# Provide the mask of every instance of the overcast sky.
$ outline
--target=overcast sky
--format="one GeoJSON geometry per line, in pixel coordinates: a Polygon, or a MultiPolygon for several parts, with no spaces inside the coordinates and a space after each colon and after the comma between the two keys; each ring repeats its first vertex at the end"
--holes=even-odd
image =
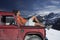
{"type": "Polygon", "coordinates": [[[32,14],[36,13],[42,15],[43,15],[47,14],[51,12],[60,13],[60,0],[0,0],[0,10],[8,11],[12,11],[14,9],[18,9],[23,13],[21,14],[26,14],[24,15],[28,14],[32,14]]]}

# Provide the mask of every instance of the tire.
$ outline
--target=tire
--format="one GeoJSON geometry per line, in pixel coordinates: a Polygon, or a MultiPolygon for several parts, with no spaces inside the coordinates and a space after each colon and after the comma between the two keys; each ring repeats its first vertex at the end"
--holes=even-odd
{"type": "Polygon", "coordinates": [[[42,40],[42,38],[36,35],[32,35],[28,37],[29,38],[24,40],[42,40]]]}

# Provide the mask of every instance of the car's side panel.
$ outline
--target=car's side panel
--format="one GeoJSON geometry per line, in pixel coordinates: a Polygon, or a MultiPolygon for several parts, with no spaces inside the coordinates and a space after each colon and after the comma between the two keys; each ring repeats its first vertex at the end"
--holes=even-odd
{"type": "Polygon", "coordinates": [[[14,26],[9,27],[11,26],[2,26],[4,27],[0,27],[0,40],[17,40],[18,38],[18,29],[13,27],[14,26]],[[7,27],[7,28],[6,29],[6,27],[7,27]],[[12,27],[12,28],[11,29],[11,27],[12,27]]]}

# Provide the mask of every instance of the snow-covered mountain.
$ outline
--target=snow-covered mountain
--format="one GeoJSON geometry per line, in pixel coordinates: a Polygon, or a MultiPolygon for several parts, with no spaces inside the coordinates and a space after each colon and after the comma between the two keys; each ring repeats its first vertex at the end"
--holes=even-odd
{"type": "Polygon", "coordinates": [[[57,14],[53,13],[51,13],[45,16],[45,20],[47,25],[53,25],[52,29],[53,28],[59,30],[60,30],[60,26],[59,28],[60,24],[60,13],[55,13],[57,14]]]}
{"type": "Polygon", "coordinates": [[[50,30],[46,30],[46,36],[48,40],[60,40],[59,36],[60,37],[60,13],[56,13],[55,15],[54,13],[50,13],[50,14],[45,16],[45,19],[47,19],[45,20],[47,25],[50,25],[50,24],[53,25],[52,28],[50,28],[50,30]],[[47,20],[47,21],[46,20],[47,20]]]}

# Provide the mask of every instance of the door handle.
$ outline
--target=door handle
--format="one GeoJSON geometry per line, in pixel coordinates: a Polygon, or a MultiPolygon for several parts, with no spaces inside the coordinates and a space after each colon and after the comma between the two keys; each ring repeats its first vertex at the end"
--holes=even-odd
{"type": "Polygon", "coordinates": [[[24,32],[24,29],[19,30],[22,32],[24,32]]]}

